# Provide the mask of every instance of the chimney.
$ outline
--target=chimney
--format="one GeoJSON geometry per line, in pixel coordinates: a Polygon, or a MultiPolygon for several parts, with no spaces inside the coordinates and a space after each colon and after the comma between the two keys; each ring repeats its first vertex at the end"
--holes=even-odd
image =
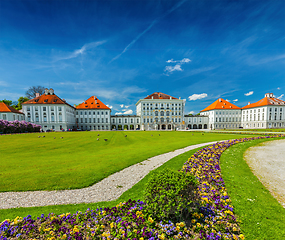
{"type": "Polygon", "coordinates": [[[170,100],[172,100],[172,97],[170,97],[170,100]]]}
{"type": "Polygon", "coordinates": [[[76,105],[74,103],[73,107],[76,108],[76,105]]]}
{"type": "Polygon", "coordinates": [[[152,98],[153,100],[153,95],[152,98]]]}
{"type": "Polygon", "coordinates": [[[250,105],[250,102],[248,102],[248,105],[250,105]]]}
{"type": "Polygon", "coordinates": [[[182,97],[179,97],[179,101],[181,98],[182,97]]]}
{"type": "Polygon", "coordinates": [[[50,95],[54,95],[54,91],[51,87],[49,91],[50,95]]]}
{"type": "Polygon", "coordinates": [[[36,97],[39,97],[41,95],[38,93],[36,93],[36,97]]]}
{"type": "Polygon", "coordinates": [[[219,98],[219,102],[222,102],[221,98],[219,98]]]}
{"type": "Polygon", "coordinates": [[[49,91],[46,87],[44,91],[45,95],[48,95],[49,91]]]}

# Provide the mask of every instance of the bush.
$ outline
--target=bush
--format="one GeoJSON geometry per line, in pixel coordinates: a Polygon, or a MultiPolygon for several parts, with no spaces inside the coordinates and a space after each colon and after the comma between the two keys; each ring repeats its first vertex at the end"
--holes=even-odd
{"type": "Polygon", "coordinates": [[[189,214],[193,211],[194,205],[194,191],[197,185],[197,180],[192,174],[183,172],[174,171],[169,169],[165,169],[165,170],[158,172],[153,173],[147,185],[145,193],[146,210],[147,214],[158,221],[166,221],[170,220],[178,222],[178,221],[186,220],[187,217],[189,222],[189,214]]]}

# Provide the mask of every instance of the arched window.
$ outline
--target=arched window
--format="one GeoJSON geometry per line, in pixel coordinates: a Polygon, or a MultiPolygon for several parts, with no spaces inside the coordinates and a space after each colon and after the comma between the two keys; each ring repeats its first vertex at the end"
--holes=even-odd
{"type": "Polygon", "coordinates": [[[155,111],[155,116],[158,116],[158,111],[155,111]]]}
{"type": "MultiPolygon", "coordinates": [[[[62,113],[59,113],[59,122],[62,122],[62,113]]],[[[90,120],[91,120],[91,119],[90,118],[90,120]]]]}
{"type": "Polygon", "coordinates": [[[55,121],[54,114],[55,113],[51,113],[51,122],[54,122],[55,121]]]}
{"type": "Polygon", "coordinates": [[[169,116],[170,115],[168,110],[166,113],[166,116],[169,116]]]}
{"type": "Polygon", "coordinates": [[[164,116],[164,112],[162,110],[160,113],[161,116],[164,116]]]}

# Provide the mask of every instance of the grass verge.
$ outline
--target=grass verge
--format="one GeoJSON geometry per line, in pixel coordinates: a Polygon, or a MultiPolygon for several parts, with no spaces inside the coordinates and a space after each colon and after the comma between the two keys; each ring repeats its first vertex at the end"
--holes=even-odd
{"type": "Polygon", "coordinates": [[[264,139],[258,140],[236,144],[225,151],[221,156],[220,163],[223,178],[229,195],[233,203],[236,214],[241,222],[240,226],[243,233],[247,239],[284,239],[285,235],[285,210],[263,185],[251,171],[249,167],[243,158],[244,153],[249,147],[257,145],[262,142],[267,141],[272,141],[272,139],[264,139]]]}
{"type": "MultiPolygon", "coordinates": [[[[130,189],[123,193],[118,199],[114,201],[93,203],[85,204],[78,204],[60,205],[40,207],[19,208],[7,209],[0,209],[0,222],[6,219],[13,219],[18,216],[23,217],[30,215],[34,218],[39,216],[42,214],[48,215],[50,213],[54,213],[57,215],[64,213],[69,213],[67,212],[74,213],[80,211],[84,212],[87,208],[94,209],[114,206],[120,202],[126,201],[130,199],[136,200],[141,199],[139,200],[144,200],[143,196],[145,191],[146,185],[150,176],[150,173],[130,189]]],[[[174,170],[180,170],[185,162],[186,162],[188,158],[204,146],[199,148],[194,149],[180,155],[170,160],[158,168],[150,172],[157,171],[160,171],[167,168],[174,170]]]]}

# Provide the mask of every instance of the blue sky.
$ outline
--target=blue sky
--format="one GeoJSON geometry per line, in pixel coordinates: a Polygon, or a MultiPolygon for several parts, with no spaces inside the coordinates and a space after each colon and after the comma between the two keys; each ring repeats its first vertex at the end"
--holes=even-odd
{"type": "Polygon", "coordinates": [[[112,107],[112,113],[135,113],[135,105],[138,100],[158,91],[186,100],[186,113],[197,113],[220,97],[228,100],[240,107],[263,98],[265,93],[270,92],[284,100],[285,84],[285,0],[251,0],[247,1],[221,0],[193,0],[187,1],[155,0],[127,0],[73,1],[61,0],[50,1],[40,0],[36,1],[0,0],[0,99],[17,100],[29,87],[40,85],[53,88],[58,96],[65,99],[71,104],[79,104],[94,94],[102,101],[112,107]]]}

